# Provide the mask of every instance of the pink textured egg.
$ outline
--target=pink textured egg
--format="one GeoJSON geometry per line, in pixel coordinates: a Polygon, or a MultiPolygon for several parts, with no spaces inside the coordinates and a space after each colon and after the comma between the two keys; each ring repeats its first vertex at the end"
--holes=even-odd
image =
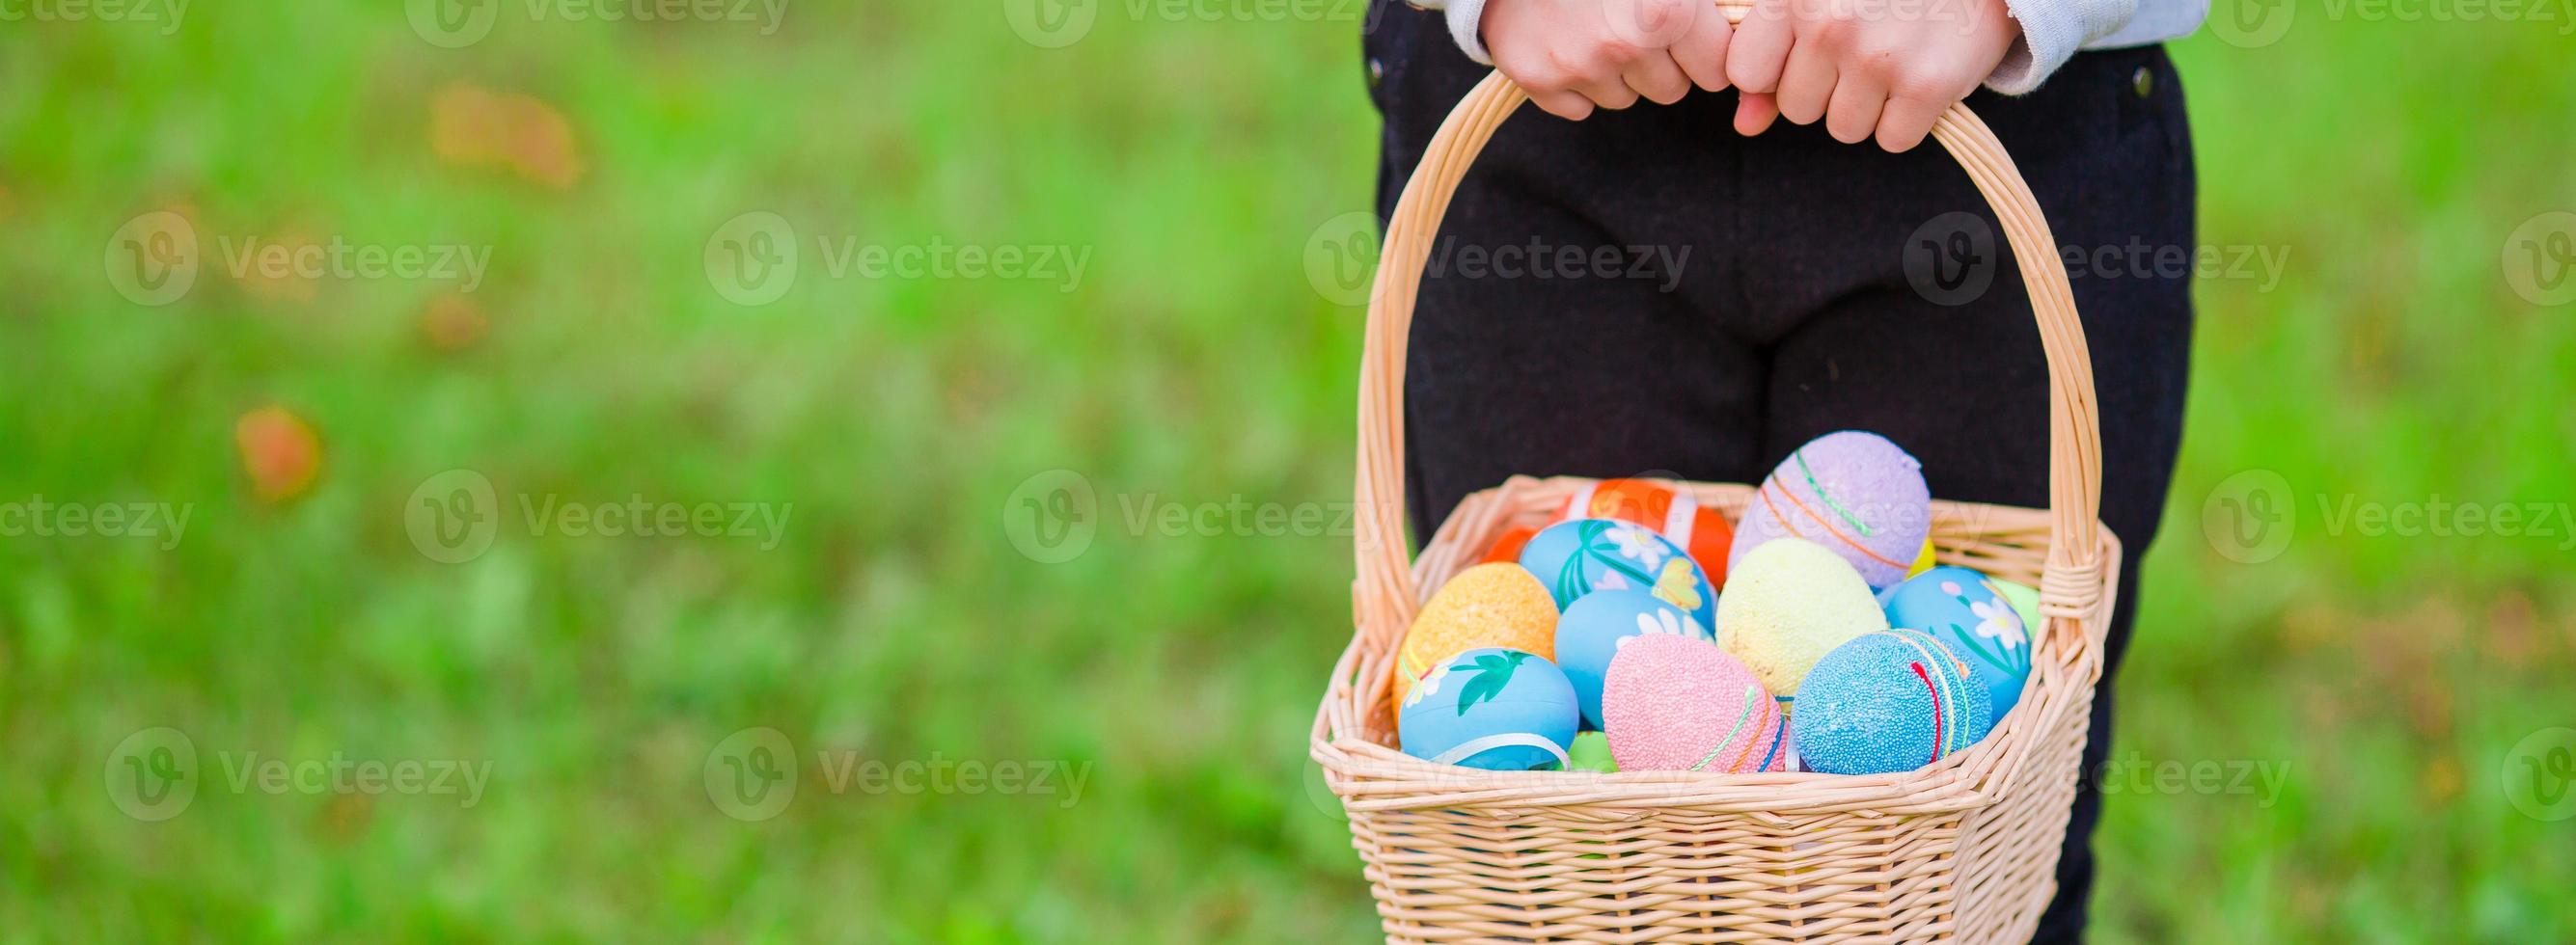
{"type": "Polygon", "coordinates": [[[1602,712],[1607,741],[1620,771],[1683,770],[1735,773],[1785,770],[1785,724],[1780,707],[1749,669],[1714,643],[1691,636],[1647,634],[1623,638],[1606,674],[1602,712]]]}

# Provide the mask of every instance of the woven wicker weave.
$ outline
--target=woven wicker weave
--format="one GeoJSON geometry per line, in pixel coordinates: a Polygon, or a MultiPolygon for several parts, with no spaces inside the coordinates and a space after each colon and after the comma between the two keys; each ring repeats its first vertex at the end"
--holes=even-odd
{"type": "MultiPolygon", "coordinates": [[[[1474,560],[1506,528],[1541,523],[1583,480],[1518,478],[1465,499],[1408,567],[1404,557],[1402,374],[1410,319],[1424,261],[1448,201],[1477,152],[1526,96],[1498,73],[1478,85],[1444,122],[1392,215],[1369,316],[1360,393],[1354,639],[1337,663],[1314,726],[1310,752],[1343,805],[1390,942],[1807,942],[2004,941],[2026,939],[2054,890],[2054,870],[2076,783],[2121,549],[2096,519],[2100,452],[2089,360],[2064,271],[2035,200],[1989,130],[1963,107],[1952,107],[1933,131],[1994,207],[2024,273],[2051,371],[2050,511],[1935,501],[1932,530],[1939,559],[2041,587],[2044,625],[2036,635],[2032,681],[2020,703],[1982,743],[1920,771],[1882,775],[1531,772],[1499,773],[1429,763],[1395,751],[1390,688],[1391,654],[1429,592],[1474,560]]],[[[1737,520],[1753,490],[1745,485],[1673,484],[1737,520]]]]}

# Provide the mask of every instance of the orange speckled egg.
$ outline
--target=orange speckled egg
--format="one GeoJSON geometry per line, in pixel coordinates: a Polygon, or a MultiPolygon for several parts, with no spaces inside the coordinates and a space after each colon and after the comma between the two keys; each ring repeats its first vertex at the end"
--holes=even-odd
{"type": "Polygon", "coordinates": [[[1553,660],[1554,632],[1559,613],[1548,590],[1524,568],[1514,563],[1488,563],[1468,568],[1443,585],[1418,615],[1400,644],[1394,669],[1399,699],[1409,696],[1413,685],[1422,675],[1456,653],[1479,647],[1501,647],[1520,650],[1553,660]]]}

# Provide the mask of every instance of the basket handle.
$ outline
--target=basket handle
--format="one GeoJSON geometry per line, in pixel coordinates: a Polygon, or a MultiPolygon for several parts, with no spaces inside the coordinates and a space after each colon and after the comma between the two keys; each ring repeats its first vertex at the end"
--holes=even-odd
{"type": "MultiPolygon", "coordinates": [[[[1402,633],[1419,606],[1405,541],[1403,391],[1409,329],[1426,260],[1449,201],[1475,158],[1499,127],[1528,97],[1499,71],[1488,75],[1455,107],[1434,136],[1389,219],[1369,309],[1359,387],[1354,601],[1362,616],[1379,609],[1383,619],[1359,621],[1382,636],[1402,633]]],[[[1994,134],[1963,104],[1953,104],[1937,121],[1931,135],[1961,164],[1996,213],[2021,269],[2044,348],[2050,383],[2050,546],[2041,584],[2043,614],[2073,618],[2091,615],[2101,593],[2098,509],[2100,458],[2097,405],[2087,346],[2062,259],[2034,196],[1994,134]]],[[[1729,21],[1741,22],[1750,0],[1717,0],[1729,21]]],[[[1391,649],[1394,639],[1375,641],[1391,649]]]]}

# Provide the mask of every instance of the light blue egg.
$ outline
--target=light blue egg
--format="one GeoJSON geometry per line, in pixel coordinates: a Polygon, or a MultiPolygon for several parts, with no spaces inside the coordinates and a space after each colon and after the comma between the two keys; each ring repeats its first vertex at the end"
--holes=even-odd
{"type": "Polygon", "coordinates": [[[1401,748],[1408,755],[1439,762],[1497,771],[1562,770],[1575,737],[1580,715],[1573,687],[1556,665],[1534,654],[1515,649],[1486,647],[1462,651],[1428,672],[1401,705],[1397,723],[1401,748]]]}
{"type": "Polygon", "coordinates": [[[1644,525],[1608,519],[1575,519],[1547,527],[1529,539],[1518,561],[1547,587],[1561,610],[1595,590],[1626,589],[1645,591],[1674,604],[1706,627],[1713,627],[1717,592],[1698,563],[1682,549],[1644,525]]]}
{"type": "Polygon", "coordinates": [[[1986,576],[1968,568],[1940,565],[1889,589],[1883,604],[1891,626],[1925,631],[1967,660],[1986,686],[1998,722],[2018,703],[2032,667],[2032,640],[2020,613],[1986,576]]]}
{"type": "Polygon", "coordinates": [[[1670,633],[1714,641],[1710,631],[1692,616],[1662,600],[1640,590],[1602,590],[1581,597],[1567,607],[1557,624],[1554,647],[1557,664],[1572,684],[1580,702],[1584,727],[1596,731],[1603,727],[1601,709],[1607,668],[1625,639],[1645,633],[1670,633]]]}
{"type": "Polygon", "coordinates": [[[1872,774],[1912,771],[1964,750],[1988,735],[1994,717],[1987,690],[1967,663],[1934,637],[1919,630],[1898,629],[1862,635],[1830,651],[1804,679],[1790,720],[1798,753],[1807,770],[1841,774],[1872,774]]]}

